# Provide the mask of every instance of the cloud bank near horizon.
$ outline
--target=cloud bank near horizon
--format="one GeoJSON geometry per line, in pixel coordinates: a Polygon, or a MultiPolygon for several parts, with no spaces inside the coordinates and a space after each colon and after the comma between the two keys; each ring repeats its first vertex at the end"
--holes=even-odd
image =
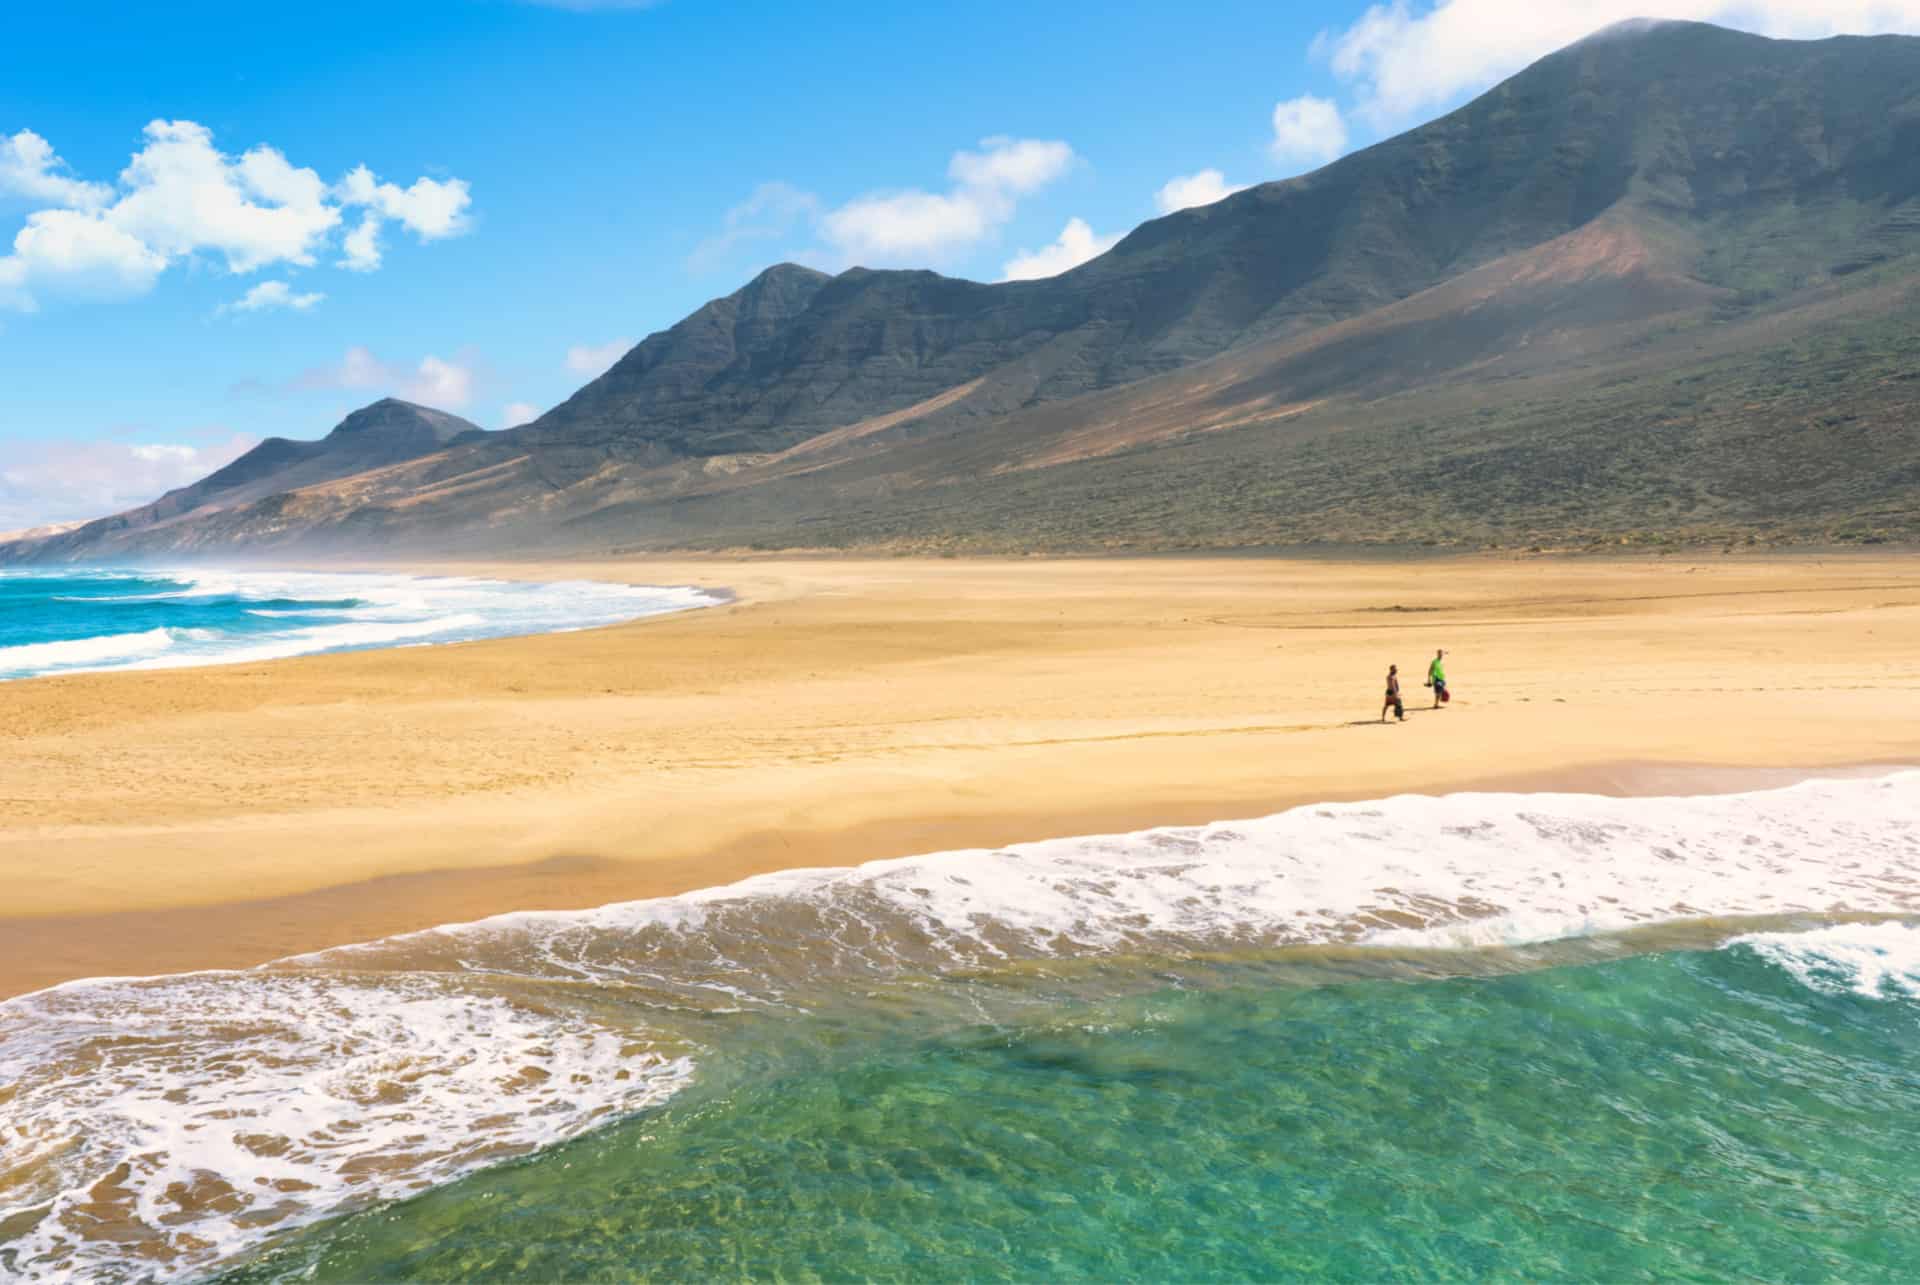
{"type": "Polygon", "coordinates": [[[90,520],[147,503],[168,491],[198,481],[259,444],[257,435],[210,428],[186,441],[144,443],[108,438],[89,441],[0,439],[0,532],[71,521],[90,520]]]}

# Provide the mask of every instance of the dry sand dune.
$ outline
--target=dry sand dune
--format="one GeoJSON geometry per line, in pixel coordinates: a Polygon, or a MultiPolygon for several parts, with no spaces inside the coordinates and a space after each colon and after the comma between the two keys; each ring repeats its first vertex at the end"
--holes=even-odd
{"type": "Polygon", "coordinates": [[[1702,558],[1648,562],[1467,560],[1337,562],[1243,558],[1050,561],[720,560],[460,567],[461,572],[727,586],[739,596],[728,607],[581,633],[168,672],[89,675],[0,684],[0,995],[80,976],[224,966],[511,909],[574,906],[675,892],[770,869],[1263,813],[1307,801],[1489,785],[1686,791],[1779,779],[1750,771],[1920,760],[1920,563],[1910,557],[1702,558]],[[1431,714],[1419,681],[1435,646],[1447,646],[1458,700],[1431,714]],[[1386,664],[1401,665],[1411,708],[1406,726],[1375,723],[1386,664]]]}

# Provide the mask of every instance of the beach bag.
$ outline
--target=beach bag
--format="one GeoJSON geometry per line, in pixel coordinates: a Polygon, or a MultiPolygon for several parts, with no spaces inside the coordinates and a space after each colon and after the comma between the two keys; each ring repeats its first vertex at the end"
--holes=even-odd
{"type": "Polygon", "coordinates": [[[1439,691],[1439,697],[1442,704],[1449,703],[1451,698],[1449,689],[1443,685],[1439,691]]]}

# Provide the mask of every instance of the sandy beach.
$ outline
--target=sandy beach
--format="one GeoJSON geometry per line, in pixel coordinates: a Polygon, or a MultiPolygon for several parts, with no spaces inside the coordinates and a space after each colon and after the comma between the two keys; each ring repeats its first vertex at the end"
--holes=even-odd
{"type": "Polygon", "coordinates": [[[159,672],[95,674],[0,683],[0,996],[73,978],[248,965],[287,954],[516,909],[575,907],[679,892],[769,870],[1268,813],[1297,803],[1474,788],[1575,788],[1607,793],[1694,792],[1782,782],[1814,769],[1920,761],[1920,564],[1898,556],[1752,558],[1700,554],[1641,561],[1468,559],[1341,562],[1254,558],[1045,561],[726,559],[432,567],[467,574],[697,585],[730,590],[730,605],[577,633],[159,672]],[[1436,646],[1446,646],[1457,699],[1435,714],[1419,681],[1436,646]],[[1377,723],[1387,663],[1400,664],[1410,712],[1406,725],[1377,723]]]}

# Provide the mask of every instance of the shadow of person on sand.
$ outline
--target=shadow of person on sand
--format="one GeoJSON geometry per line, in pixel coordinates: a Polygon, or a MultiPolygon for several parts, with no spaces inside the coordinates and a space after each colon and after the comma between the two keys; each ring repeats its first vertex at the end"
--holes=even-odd
{"type": "Polygon", "coordinates": [[[1352,727],[1380,727],[1389,726],[1398,721],[1411,721],[1415,716],[1441,711],[1433,707],[1416,708],[1410,707],[1406,709],[1404,719],[1396,720],[1392,719],[1364,718],[1347,722],[1343,726],[1352,727]]]}

